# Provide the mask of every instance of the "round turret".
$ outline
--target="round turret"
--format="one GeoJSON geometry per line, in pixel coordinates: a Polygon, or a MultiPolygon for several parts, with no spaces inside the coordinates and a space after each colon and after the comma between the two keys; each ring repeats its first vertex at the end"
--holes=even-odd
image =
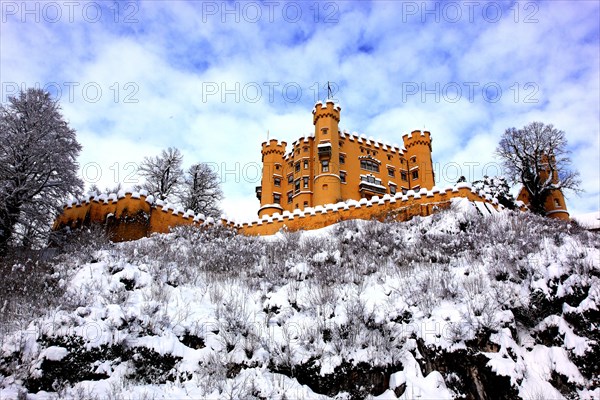
{"type": "Polygon", "coordinates": [[[432,160],[431,155],[432,148],[431,143],[432,141],[430,131],[413,130],[410,134],[403,135],[404,148],[406,149],[404,156],[406,160],[408,172],[408,177],[411,181],[411,188],[416,187],[430,189],[435,185],[432,160]]]}
{"type": "Polygon", "coordinates": [[[257,196],[259,196],[261,206],[258,212],[258,216],[271,215],[276,212],[282,213],[281,201],[282,195],[280,191],[285,154],[287,142],[280,142],[276,139],[272,139],[268,143],[263,141],[261,149],[263,166],[261,187],[257,187],[257,196]]]}
{"type": "Polygon", "coordinates": [[[325,103],[318,101],[313,108],[313,123],[315,126],[320,118],[327,117],[331,118],[339,123],[340,119],[341,106],[328,99],[325,103]]]}
{"type": "Polygon", "coordinates": [[[324,104],[318,101],[313,109],[313,123],[315,127],[315,140],[316,150],[313,157],[313,173],[314,179],[313,200],[314,204],[329,204],[341,201],[341,180],[339,174],[339,126],[341,107],[331,100],[327,100],[324,104]]]}

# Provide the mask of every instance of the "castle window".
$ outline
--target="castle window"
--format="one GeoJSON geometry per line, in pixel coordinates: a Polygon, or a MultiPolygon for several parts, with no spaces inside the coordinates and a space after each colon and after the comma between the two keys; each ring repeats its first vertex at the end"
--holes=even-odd
{"type": "Polygon", "coordinates": [[[304,169],[308,169],[309,168],[309,164],[308,160],[304,160],[303,165],[304,163],[304,169]]]}
{"type": "Polygon", "coordinates": [[[287,194],[287,202],[288,204],[292,203],[293,199],[293,192],[291,191],[290,190],[287,194]]]}
{"type": "Polygon", "coordinates": [[[340,177],[341,183],[346,183],[346,172],[341,171],[340,173],[340,177]]]}
{"type": "Polygon", "coordinates": [[[304,204],[303,205],[305,208],[308,207],[308,201],[304,201],[304,204]]]}
{"type": "Polygon", "coordinates": [[[309,186],[309,177],[303,177],[303,188],[308,188],[309,186]]]}
{"type": "Polygon", "coordinates": [[[281,185],[281,179],[276,177],[275,179],[274,177],[274,186],[276,187],[280,187],[281,185]]]}
{"type": "Polygon", "coordinates": [[[345,157],[344,155],[340,155],[339,158],[339,164],[341,165],[345,164],[345,157]]]}
{"type": "Polygon", "coordinates": [[[304,152],[308,152],[309,149],[308,146],[304,146],[303,149],[304,152]]]}
{"type": "Polygon", "coordinates": [[[416,161],[416,156],[412,156],[410,159],[411,163],[416,163],[417,159],[416,161]]]}
{"type": "Polygon", "coordinates": [[[280,204],[281,198],[282,197],[278,194],[274,194],[273,197],[274,204],[280,204]]]}
{"type": "Polygon", "coordinates": [[[407,172],[403,171],[401,171],[401,178],[403,181],[407,181],[408,180],[407,176],[407,172]]]}
{"type": "Polygon", "coordinates": [[[395,176],[395,172],[394,169],[390,168],[388,168],[388,175],[389,177],[393,177],[395,176]]]}
{"type": "Polygon", "coordinates": [[[288,184],[291,184],[293,181],[293,174],[290,173],[288,176],[288,184]]]}
{"type": "Polygon", "coordinates": [[[396,185],[390,184],[389,187],[390,193],[391,195],[395,195],[397,191],[396,185]]]}
{"type": "Polygon", "coordinates": [[[295,163],[295,172],[299,172],[300,170],[300,163],[299,161],[295,163]]]}
{"type": "Polygon", "coordinates": [[[322,168],[322,172],[329,172],[329,161],[327,160],[322,160],[321,163],[322,168]]]}
{"type": "Polygon", "coordinates": [[[294,192],[297,193],[300,191],[300,179],[296,179],[294,183],[294,192]]]}
{"type": "Polygon", "coordinates": [[[417,180],[419,177],[419,175],[418,170],[414,170],[413,172],[412,170],[412,178],[413,180],[417,180]]]}
{"type": "Polygon", "coordinates": [[[328,133],[328,128],[324,127],[325,128],[321,128],[322,133],[325,135],[328,133]]]}
{"type": "Polygon", "coordinates": [[[387,159],[390,160],[392,159],[392,156],[391,155],[387,155],[387,159]]]}
{"type": "Polygon", "coordinates": [[[377,162],[369,160],[362,160],[361,159],[360,164],[361,169],[362,169],[375,172],[379,172],[379,165],[377,162]]]}
{"type": "Polygon", "coordinates": [[[281,166],[280,164],[276,163],[275,165],[275,169],[278,170],[280,170],[281,166]]]}
{"type": "Polygon", "coordinates": [[[561,205],[559,200],[558,199],[554,199],[554,202],[555,208],[561,208],[561,205]]]}

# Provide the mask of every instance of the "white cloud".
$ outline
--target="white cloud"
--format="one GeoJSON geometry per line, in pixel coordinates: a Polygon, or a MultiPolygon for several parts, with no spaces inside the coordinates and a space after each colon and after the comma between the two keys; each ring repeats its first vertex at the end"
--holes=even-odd
{"type": "MultiPolygon", "coordinates": [[[[483,167],[494,160],[492,151],[505,128],[522,126],[534,120],[549,122],[566,131],[574,152],[574,167],[582,173],[586,194],[568,199],[571,208],[580,212],[598,209],[599,113],[600,108],[598,2],[578,2],[578,8],[567,2],[538,2],[537,23],[523,23],[531,11],[521,2],[517,23],[513,8],[503,7],[503,18],[495,24],[486,20],[478,8],[471,23],[465,7],[459,22],[451,23],[442,8],[439,22],[431,15],[421,15],[423,2],[415,2],[419,12],[413,15],[407,7],[414,2],[380,1],[372,3],[344,2],[319,3],[318,16],[312,3],[301,3],[302,19],[292,23],[281,14],[285,3],[278,4],[270,22],[267,7],[258,3],[151,1],[126,10],[123,2],[115,24],[111,8],[105,5],[102,21],[90,24],[80,17],[73,23],[20,22],[19,16],[11,16],[2,26],[0,70],[4,99],[8,83],[79,82],[73,101],[68,101],[63,91],[62,107],[84,146],[79,163],[99,163],[105,180],[115,163],[138,162],[170,145],[183,149],[186,165],[199,161],[217,163],[224,176],[225,212],[238,218],[255,216],[258,205],[253,188],[259,183],[247,176],[252,166],[260,163],[260,145],[269,130],[271,136],[290,142],[312,130],[311,109],[316,99],[325,97],[324,83],[331,81],[341,87],[337,97],[343,106],[341,127],[400,144],[402,133],[425,127],[433,133],[434,161],[442,167],[476,162],[483,166],[472,174],[484,174],[483,167]],[[86,101],[79,88],[91,83],[99,85],[104,96],[97,102],[86,101]],[[487,101],[480,88],[493,82],[503,91],[498,102],[487,101]],[[263,15],[256,23],[248,22],[253,4],[259,6],[263,15]],[[452,100],[452,85],[462,87],[461,98],[454,104],[452,100]],[[247,14],[222,14],[224,4],[247,14]],[[302,88],[302,96],[293,103],[294,87],[302,88]],[[479,84],[469,99],[468,82],[479,84]],[[339,22],[324,22],[332,12],[339,22]],[[416,94],[407,93],[414,83],[419,87],[416,94]],[[276,84],[270,100],[268,82],[276,84]],[[209,13],[211,4],[217,6],[217,14],[209,13]],[[252,102],[258,86],[262,95],[252,102]],[[286,85],[290,90],[287,97],[281,92],[286,85]],[[138,103],[123,102],[127,95],[138,103]],[[224,95],[223,88],[237,92],[224,95]],[[138,22],[125,22],[127,15],[138,22]],[[210,96],[206,89],[219,90],[210,96]]],[[[427,8],[444,7],[444,2],[427,3],[427,8]]],[[[438,174],[439,181],[451,172],[438,174]]]]}

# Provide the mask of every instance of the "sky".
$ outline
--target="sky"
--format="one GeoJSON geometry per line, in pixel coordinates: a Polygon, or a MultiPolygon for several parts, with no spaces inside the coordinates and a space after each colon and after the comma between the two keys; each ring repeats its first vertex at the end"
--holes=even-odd
{"type": "Polygon", "coordinates": [[[162,149],[175,146],[183,152],[185,167],[197,162],[207,162],[220,176],[225,196],[222,206],[227,217],[240,221],[254,220],[260,204],[253,191],[260,183],[261,143],[269,137],[291,142],[313,131],[311,111],[316,101],[327,98],[327,81],[342,109],[340,127],[391,144],[402,142],[401,135],[417,129],[431,130],[436,186],[446,187],[463,175],[470,183],[486,175],[503,175],[502,165],[493,153],[504,130],[540,121],[565,131],[573,162],[571,167],[581,173],[583,194],[564,193],[572,215],[600,210],[600,6],[598,1],[468,1],[464,2],[388,1],[117,1],[1,1],[0,74],[2,103],[25,87],[41,87],[53,94],[83,147],[79,158],[80,174],[88,186],[95,182],[101,188],[115,186],[118,181],[129,187],[142,181],[136,169],[145,156],[157,156],[162,149]]]}

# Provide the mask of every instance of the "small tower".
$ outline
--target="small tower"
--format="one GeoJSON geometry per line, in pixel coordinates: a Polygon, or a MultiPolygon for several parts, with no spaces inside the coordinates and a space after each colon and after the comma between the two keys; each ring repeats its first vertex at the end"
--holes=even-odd
{"type": "Polygon", "coordinates": [[[266,215],[271,215],[277,212],[280,213],[284,210],[281,205],[282,197],[281,188],[283,177],[284,156],[287,142],[279,142],[275,139],[271,139],[268,143],[263,141],[262,146],[262,160],[263,166],[261,187],[257,187],[257,195],[260,199],[261,206],[258,212],[259,217],[266,215]]]}
{"type": "Polygon", "coordinates": [[[315,138],[314,143],[316,147],[313,159],[314,186],[313,193],[313,200],[314,204],[321,204],[336,203],[342,200],[341,191],[341,182],[339,172],[339,126],[341,107],[329,99],[324,104],[320,101],[316,103],[313,109],[313,123],[315,127],[315,138]]]}
{"type": "MultiPolygon", "coordinates": [[[[570,217],[569,213],[568,213],[564,196],[560,189],[551,189],[544,202],[544,210],[547,217],[568,221],[570,217]]],[[[555,184],[559,182],[558,173],[555,168],[551,168],[549,163],[555,163],[555,159],[554,156],[543,156],[542,163],[545,167],[539,172],[539,181],[546,181],[552,172],[552,183],[555,184]]],[[[531,196],[527,189],[523,187],[518,195],[517,199],[529,205],[531,196]]]]}
{"type": "MultiPolygon", "coordinates": [[[[546,212],[546,216],[567,221],[570,219],[563,193],[560,189],[552,189],[546,199],[544,208],[546,212]]],[[[543,160],[547,166],[540,174],[541,179],[546,180],[551,172],[552,174],[552,183],[556,185],[559,181],[558,172],[555,168],[550,168],[550,163],[555,164],[556,162],[555,158],[552,154],[550,157],[545,156],[543,160]]]]}
{"type": "Polygon", "coordinates": [[[429,131],[424,131],[416,130],[411,133],[403,136],[403,141],[406,151],[404,155],[404,166],[408,171],[408,177],[411,189],[423,189],[421,188],[431,189],[435,185],[432,160],[431,156],[432,148],[431,144],[432,140],[429,131]]]}

